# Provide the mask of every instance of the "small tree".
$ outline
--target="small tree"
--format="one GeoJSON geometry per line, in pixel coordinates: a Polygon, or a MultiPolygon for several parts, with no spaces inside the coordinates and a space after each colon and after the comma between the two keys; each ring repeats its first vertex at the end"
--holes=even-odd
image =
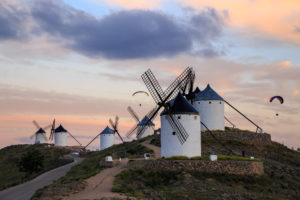
{"type": "Polygon", "coordinates": [[[36,172],[43,170],[44,166],[43,164],[44,160],[44,156],[42,155],[40,151],[36,150],[30,150],[22,156],[20,161],[18,164],[19,170],[25,172],[29,174],[33,174],[31,173],[36,172]]]}

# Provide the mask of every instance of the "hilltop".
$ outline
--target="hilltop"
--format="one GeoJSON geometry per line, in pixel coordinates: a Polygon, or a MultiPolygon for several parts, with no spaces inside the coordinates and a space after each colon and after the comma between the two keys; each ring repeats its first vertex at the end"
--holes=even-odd
{"type": "MultiPolygon", "coordinates": [[[[222,145],[208,134],[203,134],[202,139],[202,149],[204,156],[210,153],[223,154],[228,154],[228,147],[235,153],[246,152],[246,156],[254,156],[260,159],[264,165],[264,175],[260,176],[235,175],[223,174],[207,173],[183,170],[164,170],[139,168],[126,170],[117,175],[114,182],[113,191],[124,194],[129,197],[134,197],[138,199],[300,199],[300,153],[290,149],[283,145],[276,142],[271,141],[267,144],[254,144],[248,140],[223,138],[216,134],[218,140],[222,141],[222,145]]],[[[149,140],[153,145],[160,146],[160,136],[151,136],[137,141],[123,143],[99,152],[92,152],[88,153],[86,160],[72,169],[66,176],[60,179],[53,184],[38,191],[33,199],[66,199],[69,194],[83,190],[86,186],[85,179],[98,173],[105,168],[99,166],[99,161],[104,159],[105,155],[112,155],[116,158],[123,157],[135,158],[142,157],[143,153],[152,151],[141,145],[145,140],[149,140]]],[[[237,133],[246,133],[249,131],[244,131],[238,130],[237,133]]]]}

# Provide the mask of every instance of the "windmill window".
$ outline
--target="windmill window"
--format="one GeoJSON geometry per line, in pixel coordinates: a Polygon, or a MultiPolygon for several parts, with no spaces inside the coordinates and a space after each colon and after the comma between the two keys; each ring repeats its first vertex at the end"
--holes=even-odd
{"type": "Polygon", "coordinates": [[[200,102],[197,103],[200,104],[200,102]]]}
{"type": "Polygon", "coordinates": [[[176,132],[172,132],[172,135],[176,135],[176,132]]]}
{"type": "Polygon", "coordinates": [[[181,119],[181,116],[178,116],[177,119],[181,119]]]}
{"type": "Polygon", "coordinates": [[[218,103],[221,104],[221,102],[218,103]]]}
{"type": "Polygon", "coordinates": [[[209,101],[209,105],[210,104],[213,102],[209,101]]]}
{"type": "Polygon", "coordinates": [[[195,121],[197,118],[197,116],[194,116],[195,121]]]}

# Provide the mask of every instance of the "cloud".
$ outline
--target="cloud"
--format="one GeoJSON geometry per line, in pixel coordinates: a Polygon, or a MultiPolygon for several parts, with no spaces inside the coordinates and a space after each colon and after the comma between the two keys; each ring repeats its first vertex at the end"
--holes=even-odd
{"type": "MultiPolygon", "coordinates": [[[[180,19],[163,13],[158,11],[142,10],[126,10],[114,12],[98,19],[90,14],[76,9],[60,1],[44,0],[34,0],[32,4],[27,5],[28,9],[24,9],[17,12],[13,9],[13,14],[4,10],[13,17],[2,17],[3,24],[7,24],[2,30],[4,40],[6,34],[12,39],[19,38],[17,30],[34,38],[47,36],[47,40],[54,44],[80,53],[91,58],[102,57],[110,59],[132,59],[162,57],[169,57],[184,53],[196,53],[200,56],[205,57],[210,57],[219,55],[219,50],[214,47],[212,43],[219,38],[224,27],[224,15],[211,8],[207,8],[193,15],[188,19],[180,19]],[[29,24],[26,29],[22,28],[25,24],[29,24]],[[25,18],[21,14],[31,15],[25,18]]],[[[5,9],[2,5],[1,9],[5,9]]]]}
{"type": "Polygon", "coordinates": [[[25,12],[11,5],[9,5],[4,2],[3,2],[1,3],[0,4],[0,22],[1,26],[0,31],[0,40],[21,40],[26,38],[26,25],[23,21],[28,17],[28,13],[25,12]]]}
{"type": "Polygon", "coordinates": [[[300,24],[300,6],[299,1],[295,1],[277,0],[275,4],[273,1],[267,0],[252,1],[246,0],[237,1],[233,0],[222,1],[218,0],[179,0],[184,6],[188,6],[200,10],[208,6],[212,7],[218,10],[227,10],[230,15],[229,27],[235,32],[242,36],[247,36],[251,38],[259,36],[262,37],[261,40],[265,40],[265,38],[272,38],[293,44],[300,45],[299,27],[294,25],[300,24]]]}

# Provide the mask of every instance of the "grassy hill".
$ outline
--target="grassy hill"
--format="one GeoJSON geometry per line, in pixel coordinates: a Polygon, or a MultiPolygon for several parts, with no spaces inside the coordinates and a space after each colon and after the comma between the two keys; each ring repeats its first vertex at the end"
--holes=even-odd
{"type": "Polygon", "coordinates": [[[26,145],[14,145],[6,147],[0,150],[0,191],[8,187],[19,184],[26,181],[30,180],[42,173],[49,170],[65,164],[72,161],[69,159],[62,159],[63,155],[70,153],[70,150],[59,148],[54,148],[53,146],[49,147],[47,145],[39,144],[34,145],[30,145],[24,144],[26,145]],[[29,175],[24,172],[19,171],[17,165],[23,154],[24,154],[32,150],[39,150],[44,156],[44,169],[40,171],[33,173],[29,175]]]}
{"type": "MultiPolygon", "coordinates": [[[[174,171],[151,169],[131,169],[120,173],[115,180],[113,191],[136,197],[139,199],[277,199],[300,199],[300,153],[290,149],[285,146],[272,141],[272,145],[262,146],[251,145],[237,140],[222,140],[223,144],[228,148],[232,149],[236,153],[240,153],[245,150],[247,156],[254,156],[259,158],[263,161],[265,174],[259,177],[231,175],[227,174],[215,174],[199,172],[183,171],[174,171]]],[[[204,156],[210,153],[223,154],[229,153],[224,147],[211,137],[202,137],[202,149],[204,156]]],[[[160,137],[153,137],[150,142],[160,147],[160,137]]]]}
{"type": "MultiPolygon", "coordinates": [[[[236,154],[241,155],[244,150],[247,156],[254,156],[263,162],[265,174],[259,177],[209,173],[186,171],[187,170],[175,171],[137,168],[139,169],[131,169],[121,172],[116,178],[114,184],[113,191],[135,197],[138,199],[196,199],[282,199],[300,199],[300,152],[292,150],[281,144],[274,142],[270,145],[264,146],[255,145],[246,143],[239,140],[222,140],[223,146],[213,138],[208,135],[202,138],[202,149],[203,155],[208,155],[211,153],[225,155],[229,153],[227,149],[228,147],[236,154]]],[[[160,136],[150,136],[145,139],[116,145],[100,152],[90,152],[82,163],[72,168],[68,174],[51,185],[44,188],[38,191],[33,199],[62,199],[70,193],[83,189],[85,186],[83,180],[103,170],[98,165],[100,160],[104,159],[106,155],[112,155],[116,158],[121,157],[140,157],[146,152],[150,153],[151,151],[140,144],[142,141],[149,140],[155,145],[160,146],[160,136]]]]}

